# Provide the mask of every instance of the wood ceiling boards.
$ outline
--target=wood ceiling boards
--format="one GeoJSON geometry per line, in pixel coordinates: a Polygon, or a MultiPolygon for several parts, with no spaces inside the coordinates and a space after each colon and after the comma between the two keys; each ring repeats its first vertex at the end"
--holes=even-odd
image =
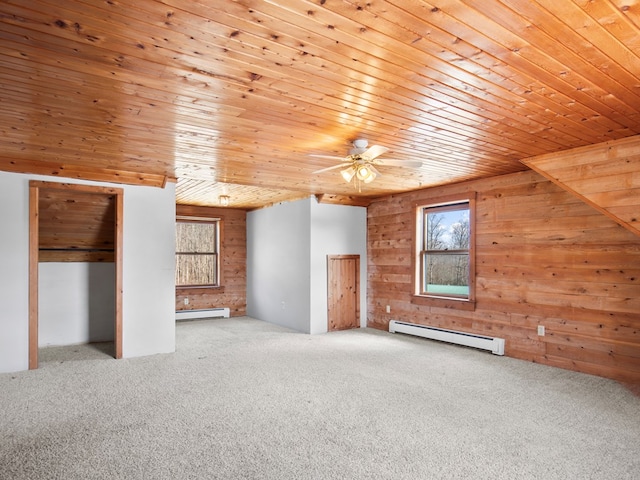
{"type": "Polygon", "coordinates": [[[0,5],[0,129],[2,133],[1,170],[154,185],[177,178],[177,203],[217,206],[219,194],[230,195],[231,207],[252,208],[313,195],[339,203],[363,203],[376,196],[523,170],[522,159],[640,134],[640,3],[636,0],[373,1],[327,0],[234,1],[130,0],[4,0],[0,5]],[[382,175],[359,190],[344,181],[337,170],[314,174],[336,162],[308,154],[345,156],[355,138],[390,147],[389,158],[423,161],[422,168],[380,167],[382,175]]]}

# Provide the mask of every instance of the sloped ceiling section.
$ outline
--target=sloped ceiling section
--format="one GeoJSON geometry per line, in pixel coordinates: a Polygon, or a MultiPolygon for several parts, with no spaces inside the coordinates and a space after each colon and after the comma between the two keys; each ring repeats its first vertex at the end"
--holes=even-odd
{"type": "Polygon", "coordinates": [[[607,142],[591,146],[578,148],[559,153],[538,156],[523,160],[523,163],[608,216],[625,228],[640,236],[640,135],[620,140],[607,142]]]}

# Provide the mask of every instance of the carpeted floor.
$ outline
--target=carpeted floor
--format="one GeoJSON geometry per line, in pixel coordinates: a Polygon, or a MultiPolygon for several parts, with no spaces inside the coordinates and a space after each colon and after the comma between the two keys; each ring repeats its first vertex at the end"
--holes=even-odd
{"type": "Polygon", "coordinates": [[[424,479],[640,479],[640,399],[615,381],[493,355],[472,349],[368,329],[309,336],[245,317],[184,322],[177,325],[177,353],[122,360],[110,358],[110,345],[52,348],[41,352],[41,369],[0,375],[0,479],[424,479]]]}

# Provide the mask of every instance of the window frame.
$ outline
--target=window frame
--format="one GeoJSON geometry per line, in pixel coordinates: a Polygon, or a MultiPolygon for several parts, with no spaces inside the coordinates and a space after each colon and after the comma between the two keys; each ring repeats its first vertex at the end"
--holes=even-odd
{"type": "Polygon", "coordinates": [[[413,228],[412,283],[413,287],[411,302],[415,304],[445,308],[468,310],[475,310],[476,299],[475,294],[475,232],[476,228],[475,215],[476,192],[466,192],[465,194],[419,199],[413,203],[413,228]],[[469,254],[469,278],[468,282],[469,292],[467,297],[437,293],[422,292],[423,265],[422,244],[423,246],[425,228],[423,220],[424,210],[428,208],[453,207],[462,204],[468,204],[470,234],[468,256],[469,254]]]}
{"type": "MultiPolygon", "coordinates": [[[[176,218],[176,224],[181,223],[191,223],[212,224],[216,224],[216,239],[215,243],[216,251],[214,254],[216,259],[216,266],[215,264],[217,283],[215,284],[202,284],[178,285],[177,281],[175,286],[177,290],[204,289],[223,289],[222,264],[222,248],[223,222],[221,218],[217,217],[208,217],[192,216],[178,215],[176,218]]],[[[176,265],[176,271],[177,269],[177,258],[179,254],[188,254],[188,252],[178,252],[176,247],[175,251],[176,265]]]]}

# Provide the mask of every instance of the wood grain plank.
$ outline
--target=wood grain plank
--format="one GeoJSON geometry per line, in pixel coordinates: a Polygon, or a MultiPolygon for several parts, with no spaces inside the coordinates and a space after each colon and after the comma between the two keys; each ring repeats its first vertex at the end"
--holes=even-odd
{"type": "Polygon", "coordinates": [[[640,216],[635,213],[640,210],[640,176],[636,175],[640,161],[640,135],[624,139],[576,149],[560,154],[551,154],[525,159],[524,163],[592,206],[640,237],[640,216]],[[618,173],[614,174],[612,168],[601,169],[603,163],[616,164],[618,173]],[[566,163],[574,164],[574,169],[566,169],[566,163]]]}
{"type": "Polygon", "coordinates": [[[218,208],[190,205],[176,205],[176,216],[211,218],[220,218],[222,223],[221,242],[221,288],[201,288],[197,289],[181,288],[176,289],[176,311],[180,310],[201,309],[221,307],[230,307],[231,316],[242,316],[246,314],[246,211],[233,208],[218,208]],[[185,304],[186,298],[189,304],[185,304]]]}
{"type": "MultiPolygon", "coordinates": [[[[1,6],[0,95],[3,105],[0,125],[6,144],[0,169],[103,181],[160,185],[176,176],[248,187],[246,209],[309,194],[367,198],[524,170],[517,160],[640,133],[637,84],[639,60],[634,12],[617,1],[596,5],[582,1],[567,4],[548,2],[442,2],[382,0],[373,3],[293,1],[254,4],[141,0],[121,3],[72,0],[64,2],[7,0],[1,6]],[[312,175],[325,163],[307,158],[308,153],[344,155],[351,141],[360,135],[391,148],[395,158],[421,158],[424,167],[415,170],[390,168],[362,193],[341,182],[340,175],[312,175]]],[[[205,184],[181,189],[179,202],[215,205],[215,197],[207,198],[205,184]]]]}
{"type": "Polygon", "coordinates": [[[386,329],[390,318],[506,338],[507,355],[619,379],[640,379],[640,365],[637,354],[640,337],[640,245],[633,234],[579,201],[536,173],[530,171],[441,188],[436,191],[418,191],[375,200],[368,208],[368,326],[386,329]],[[468,189],[477,191],[476,244],[476,311],[463,311],[411,304],[412,206],[427,198],[463,192],[468,189]],[[548,334],[541,338],[536,333],[537,325],[545,325],[548,334]],[[391,305],[392,314],[385,313],[384,305],[391,305]],[[495,220],[510,217],[514,220],[495,220]]]}

